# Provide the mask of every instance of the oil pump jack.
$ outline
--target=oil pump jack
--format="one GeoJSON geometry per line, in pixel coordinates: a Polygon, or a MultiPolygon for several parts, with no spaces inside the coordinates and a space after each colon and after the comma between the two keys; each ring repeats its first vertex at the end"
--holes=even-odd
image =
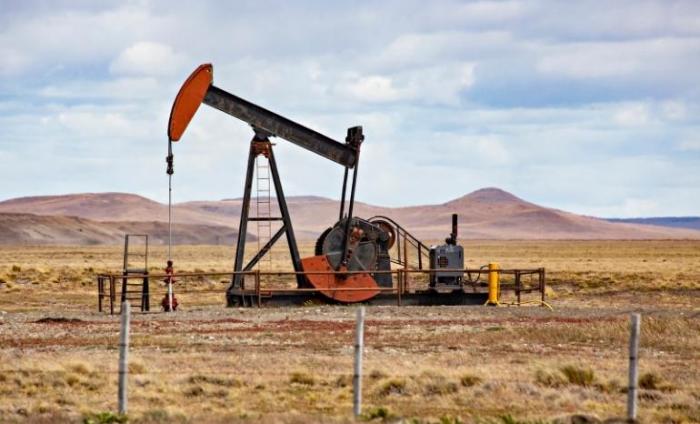
{"type": "MultiPolygon", "coordinates": [[[[202,103],[242,120],[251,126],[253,134],[250,144],[234,266],[234,272],[250,271],[282,236],[286,236],[293,268],[297,273],[298,288],[315,288],[330,300],[341,303],[349,303],[365,301],[377,295],[380,287],[393,287],[391,274],[376,272],[390,270],[389,250],[395,238],[391,227],[380,221],[374,222],[353,216],[360,150],[364,137],[361,125],[348,128],[344,144],[245,100],[213,85],[213,65],[204,63],[192,73],[182,86],[172,106],[168,127],[168,173],[172,175],[172,143],[180,140],[189,123],[202,103]],[[344,172],[338,221],[321,235],[316,244],[315,256],[306,258],[300,256],[270,137],[279,137],[343,166],[344,172]],[[268,161],[281,217],[250,217],[250,208],[255,160],[261,155],[268,161]],[[248,222],[261,220],[281,221],[281,227],[244,266],[248,222]],[[353,290],[338,291],[339,287],[353,290]],[[349,200],[347,193],[350,179],[349,200]],[[323,272],[339,271],[333,274],[323,272]]],[[[243,275],[235,273],[227,292],[227,305],[232,306],[240,305],[245,301],[241,295],[243,275]]]]}

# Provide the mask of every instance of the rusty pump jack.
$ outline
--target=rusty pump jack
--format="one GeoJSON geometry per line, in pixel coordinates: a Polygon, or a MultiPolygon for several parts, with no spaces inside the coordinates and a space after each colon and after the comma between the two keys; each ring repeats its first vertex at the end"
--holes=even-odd
{"type": "MultiPolygon", "coordinates": [[[[168,127],[169,151],[168,162],[170,171],[172,167],[172,142],[179,141],[201,102],[248,123],[253,129],[254,135],[250,144],[234,267],[235,272],[250,271],[282,235],[286,235],[293,267],[297,273],[297,287],[310,287],[320,289],[322,294],[336,301],[347,303],[367,300],[379,293],[377,281],[386,286],[385,276],[366,273],[342,274],[350,270],[372,271],[377,269],[377,242],[381,243],[385,252],[390,235],[369,222],[353,216],[353,212],[360,147],[364,139],[361,126],[348,128],[345,143],[341,143],[234,95],[213,85],[213,68],[211,64],[203,64],[192,73],[182,86],[172,106],[168,127]],[[339,164],[345,167],[338,224],[326,232],[314,257],[301,259],[271,144],[269,138],[277,136],[339,164]],[[262,155],[268,159],[281,217],[249,217],[255,157],[262,155]],[[243,265],[248,221],[264,220],[282,221],[282,226],[245,266],[243,265]],[[352,174],[349,199],[346,212],[346,193],[350,170],[352,174]],[[340,271],[340,274],[322,274],[318,272],[340,271]],[[332,290],[343,287],[352,289],[345,291],[332,290]]],[[[227,291],[227,305],[234,306],[241,304],[243,274],[235,274],[227,291]]]]}

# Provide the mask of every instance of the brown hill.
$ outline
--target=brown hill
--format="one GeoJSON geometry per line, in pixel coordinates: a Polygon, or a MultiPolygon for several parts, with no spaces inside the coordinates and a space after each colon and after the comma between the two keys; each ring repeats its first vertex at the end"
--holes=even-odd
{"type": "MultiPolygon", "coordinates": [[[[12,213],[0,213],[0,245],[41,245],[52,244],[79,245],[118,244],[123,243],[125,234],[148,234],[150,244],[166,244],[168,239],[168,228],[167,223],[154,221],[148,222],[99,222],[77,217],[65,216],[43,216],[30,214],[12,213]]],[[[229,227],[195,224],[174,224],[173,229],[173,241],[178,244],[233,244],[238,235],[237,231],[229,227]]]]}
{"type": "MultiPolygon", "coordinates": [[[[605,220],[570,213],[533,204],[497,188],[485,188],[442,204],[392,208],[375,206],[359,202],[355,206],[355,215],[368,218],[377,215],[389,216],[420,238],[439,239],[448,235],[451,213],[460,214],[460,237],[476,239],[639,239],[700,238],[700,231],[635,224],[609,222],[605,220]]],[[[167,221],[167,209],[164,205],[136,195],[116,193],[99,193],[12,199],[0,203],[0,212],[15,212],[54,215],[70,214],[99,221],[167,221]]],[[[298,239],[313,239],[338,219],[338,201],[314,196],[302,196],[287,198],[298,239]]],[[[220,201],[191,201],[177,204],[174,209],[174,221],[179,224],[216,225],[231,228],[238,228],[242,199],[229,199],[220,201]]],[[[256,234],[256,223],[249,223],[248,234],[256,234]]],[[[272,215],[280,214],[273,210],[272,215]]]]}

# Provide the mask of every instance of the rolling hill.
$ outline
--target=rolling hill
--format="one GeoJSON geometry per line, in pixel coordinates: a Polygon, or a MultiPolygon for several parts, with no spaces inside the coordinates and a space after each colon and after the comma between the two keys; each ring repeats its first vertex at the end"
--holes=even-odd
{"type": "MultiPolygon", "coordinates": [[[[45,215],[38,215],[18,213],[0,213],[0,245],[80,245],[121,244],[124,240],[124,234],[148,234],[150,244],[166,244],[168,239],[168,227],[167,223],[155,221],[117,222],[97,221],[71,216],[45,215]]],[[[174,224],[173,229],[173,242],[180,244],[223,244],[230,245],[235,242],[238,232],[234,229],[228,227],[197,224],[174,224]]]]}
{"type": "MultiPolygon", "coordinates": [[[[461,238],[476,239],[700,239],[700,230],[618,222],[570,213],[533,204],[497,188],[485,188],[442,204],[391,208],[356,202],[355,215],[367,218],[378,215],[389,216],[420,238],[441,239],[450,233],[450,215],[457,212],[460,216],[459,227],[461,238]]],[[[103,232],[110,235],[114,231],[153,231],[158,240],[163,229],[158,225],[167,222],[167,206],[137,195],[121,193],[88,193],[57,196],[25,197],[0,202],[0,213],[34,214],[37,227],[68,225],[64,222],[40,222],[38,215],[56,218],[70,216],[84,221],[71,221],[74,226],[81,223],[97,232],[98,227],[104,226],[103,232]]],[[[228,242],[239,225],[242,199],[228,199],[217,201],[194,201],[175,204],[173,215],[179,243],[200,243],[210,241],[228,242]]],[[[338,201],[314,196],[301,196],[287,198],[296,234],[299,239],[314,239],[326,228],[338,220],[338,201]]],[[[249,223],[248,234],[256,234],[256,223],[249,223]]],[[[24,228],[30,229],[32,224],[28,220],[24,228]]],[[[8,240],[12,237],[0,235],[0,239],[8,240]]],[[[279,211],[272,211],[272,216],[278,216],[279,211]]],[[[96,234],[96,240],[103,240],[96,234]]]]}

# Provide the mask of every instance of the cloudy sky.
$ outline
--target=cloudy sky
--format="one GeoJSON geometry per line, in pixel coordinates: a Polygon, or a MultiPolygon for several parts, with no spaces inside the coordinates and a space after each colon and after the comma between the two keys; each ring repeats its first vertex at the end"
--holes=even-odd
{"type": "MultiPolygon", "coordinates": [[[[607,216],[700,215],[700,2],[694,1],[552,1],[390,1],[380,2],[278,1],[175,2],[171,1],[0,1],[0,199],[29,195],[113,191],[134,192],[162,201],[168,199],[165,166],[167,120],[171,104],[181,83],[199,63],[213,62],[216,85],[342,141],[347,127],[362,124],[366,136],[359,168],[358,199],[370,203],[395,206],[444,202],[485,186],[497,186],[530,201],[579,213],[607,216]]],[[[175,150],[175,201],[240,197],[251,130],[243,123],[203,105],[175,150]]],[[[283,140],[277,140],[276,154],[288,195],[340,196],[342,168],[283,140]]]]}

